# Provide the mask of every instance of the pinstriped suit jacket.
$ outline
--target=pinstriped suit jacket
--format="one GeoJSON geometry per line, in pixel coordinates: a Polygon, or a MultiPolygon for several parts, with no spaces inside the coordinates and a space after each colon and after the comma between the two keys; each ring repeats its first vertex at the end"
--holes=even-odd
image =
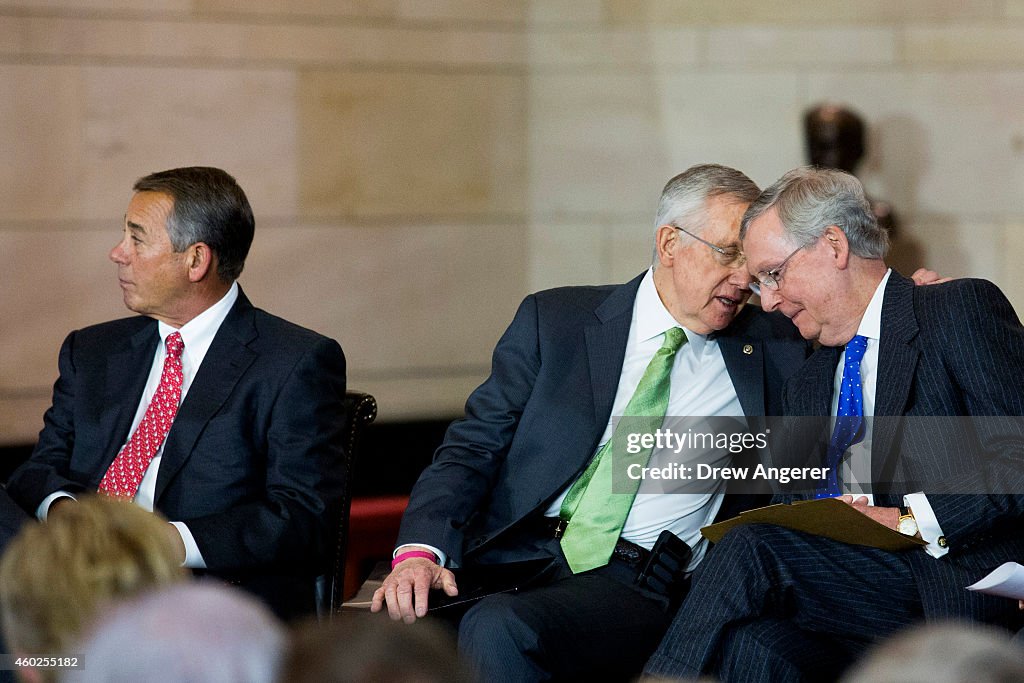
{"type": "MultiPolygon", "coordinates": [[[[957,421],[957,428],[942,429],[942,420],[876,420],[872,444],[872,469],[878,506],[902,505],[902,495],[923,489],[897,483],[885,485],[898,472],[906,481],[926,482],[924,490],[943,530],[950,552],[938,560],[917,549],[907,555],[920,590],[926,617],[991,617],[1005,605],[984,599],[963,589],[1003,562],[1024,559],[1024,433],[1020,419],[957,421]]],[[[1024,329],[1008,301],[996,286],[984,280],[964,279],[940,285],[917,287],[909,280],[893,272],[887,284],[883,306],[875,407],[875,416],[1024,416],[1024,329]]],[[[785,384],[783,401],[787,415],[828,416],[840,349],[823,347],[785,384]]]]}

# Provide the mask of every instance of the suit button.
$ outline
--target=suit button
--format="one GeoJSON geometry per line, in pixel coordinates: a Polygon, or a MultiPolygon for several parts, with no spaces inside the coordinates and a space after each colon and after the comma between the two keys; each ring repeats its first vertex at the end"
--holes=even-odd
{"type": "Polygon", "coordinates": [[[946,537],[944,536],[940,536],[937,540],[937,545],[938,543],[939,547],[944,548],[948,547],[948,543],[946,537]]]}
{"type": "Polygon", "coordinates": [[[743,346],[742,350],[744,354],[749,355],[753,354],[753,346],[749,344],[743,346]]]}

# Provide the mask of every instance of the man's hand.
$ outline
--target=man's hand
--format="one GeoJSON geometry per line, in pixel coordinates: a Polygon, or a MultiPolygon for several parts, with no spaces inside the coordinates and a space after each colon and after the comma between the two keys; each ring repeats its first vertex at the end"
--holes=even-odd
{"type": "Polygon", "coordinates": [[[381,587],[376,590],[372,599],[371,612],[380,612],[385,602],[391,619],[396,621],[400,619],[408,623],[413,623],[416,619],[426,616],[428,604],[428,594],[430,589],[441,589],[449,596],[458,596],[458,590],[453,573],[424,557],[413,557],[400,562],[385,579],[381,587]]]}
{"type": "Polygon", "coordinates": [[[839,497],[839,500],[849,504],[855,509],[861,512],[872,519],[894,530],[898,530],[899,515],[899,509],[892,507],[878,507],[869,505],[867,497],[863,496],[856,499],[851,495],[844,495],[839,497]]]}
{"type": "Polygon", "coordinates": [[[919,268],[910,276],[916,285],[922,285],[939,284],[951,281],[954,279],[953,278],[947,277],[940,277],[937,272],[923,268],[919,268]]]}

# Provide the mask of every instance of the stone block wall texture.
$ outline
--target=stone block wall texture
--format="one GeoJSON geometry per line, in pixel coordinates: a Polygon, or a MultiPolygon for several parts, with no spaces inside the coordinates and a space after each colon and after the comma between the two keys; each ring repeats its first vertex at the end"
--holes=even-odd
{"type": "Polygon", "coordinates": [[[1,0],[0,16],[0,444],[33,442],[49,399],[59,345],[69,330],[127,314],[107,254],[117,240],[133,180],[149,172],[180,165],[215,164],[234,174],[248,193],[257,216],[257,238],[240,284],[259,306],[340,339],[348,355],[350,386],[378,395],[382,420],[456,417],[468,393],[487,375],[491,350],[524,294],[542,287],[627,280],[649,264],[654,206],[664,181],[694,163],[714,161],[738,167],[763,185],[804,160],[800,116],[807,106],[829,99],[855,108],[869,122],[869,152],[859,172],[871,194],[893,203],[903,227],[892,261],[906,272],[923,263],[947,275],[989,277],[1023,310],[1024,207],[1024,0],[866,0],[855,3],[838,0],[380,0],[1,0]]]}

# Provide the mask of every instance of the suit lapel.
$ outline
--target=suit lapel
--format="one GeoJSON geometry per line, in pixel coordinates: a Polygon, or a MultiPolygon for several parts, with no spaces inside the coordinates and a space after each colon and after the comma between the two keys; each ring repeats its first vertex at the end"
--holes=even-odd
{"type": "Polygon", "coordinates": [[[876,389],[874,415],[885,419],[873,421],[872,450],[873,473],[885,473],[888,462],[893,456],[893,446],[898,427],[896,417],[904,415],[920,353],[919,349],[912,344],[919,330],[913,305],[914,283],[893,272],[887,284],[882,309],[878,367],[876,373],[876,389]]]}
{"type": "Polygon", "coordinates": [[[584,332],[587,350],[596,424],[602,431],[610,416],[621,373],[632,317],[633,304],[643,275],[616,289],[594,312],[596,319],[585,325],[584,332]]]}
{"type": "Polygon", "coordinates": [[[197,440],[209,421],[218,411],[230,395],[238,381],[258,355],[247,346],[257,335],[253,320],[253,307],[240,289],[237,301],[217,332],[178,412],[167,438],[157,479],[154,502],[158,501],[172,479],[192,454],[197,440]]]}
{"type": "Polygon", "coordinates": [[[717,338],[718,343],[729,375],[744,413],[747,417],[763,417],[766,413],[765,407],[764,366],[764,350],[762,341],[744,337],[733,337],[723,334],[717,338]]]}
{"type": "Polygon", "coordinates": [[[104,461],[99,471],[101,477],[129,437],[129,431],[143,394],[159,339],[155,320],[149,320],[140,330],[121,342],[120,346],[107,357],[106,371],[102,382],[97,382],[96,386],[104,386],[103,400],[96,406],[101,433],[106,434],[108,440],[96,454],[104,461]]]}
{"type": "MultiPolygon", "coordinates": [[[[783,395],[783,410],[785,417],[778,438],[781,449],[773,456],[782,463],[816,467],[824,464],[832,427],[830,416],[835,373],[841,352],[840,348],[822,347],[815,351],[785,385],[783,395]]],[[[801,493],[798,498],[807,497],[801,493]]]]}
{"type": "Polygon", "coordinates": [[[787,384],[785,390],[786,399],[785,414],[793,416],[814,416],[818,417],[830,415],[835,372],[842,350],[836,347],[822,347],[813,353],[804,365],[787,384]]]}

